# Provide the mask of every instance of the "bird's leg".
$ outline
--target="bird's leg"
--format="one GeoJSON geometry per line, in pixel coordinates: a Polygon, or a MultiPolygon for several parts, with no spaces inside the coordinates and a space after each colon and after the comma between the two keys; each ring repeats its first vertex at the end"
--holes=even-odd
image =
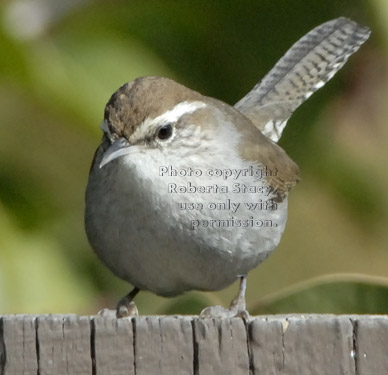
{"type": "Polygon", "coordinates": [[[121,299],[119,301],[117,304],[116,309],[116,314],[117,318],[121,318],[131,316],[138,316],[138,310],[133,300],[135,296],[139,293],[139,289],[135,287],[134,289],[121,299]]]}
{"type": "Polygon", "coordinates": [[[246,304],[245,297],[247,278],[245,274],[244,276],[240,276],[240,282],[239,291],[237,295],[231,302],[229,309],[231,312],[235,312],[234,316],[239,317],[241,317],[245,319],[249,319],[249,314],[247,310],[246,309],[246,304]]]}
{"type": "Polygon", "coordinates": [[[239,291],[236,297],[232,301],[230,305],[229,309],[226,309],[221,306],[216,306],[208,307],[203,310],[200,315],[201,318],[221,318],[240,317],[244,319],[249,319],[249,314],[246,308],[245,296],[246,286],[246,275],[242,275],[244,276],[240,276],[240,282],[239,291]]]}

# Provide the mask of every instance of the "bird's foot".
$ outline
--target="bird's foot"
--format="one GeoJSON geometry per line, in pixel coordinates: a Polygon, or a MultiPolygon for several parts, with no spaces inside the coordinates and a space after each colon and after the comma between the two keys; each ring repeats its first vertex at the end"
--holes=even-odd
{"type": "Polygon", "coordinates": [[[134,301],[128,301],[125,296],[123,299],[121,299],[117,305],[116,310],[116,317],[118,318],[131,317],[137,316],[139,315],[137,307],[134,301]]]}
{"type": "Polygon", "coordinates": [[[139,315],[138,310],[135,303],[132,299],[139,293],[139,289],[135,287],[132,291],[125,296],[118,302],[115,310],[104,309],[98,312],[98,316],[114,318],[113,317],[119,318],[132,317],[139,315]]]}
{"type": "Polygon", "coordinates": [[[204,319],[209,318],[226,318],[239,317],[243,319],[248,320],[249,318],[249,314],[247,310],[245,309],[227,309],[221,306],[217,305],[218,306],[213,306],[205,308],[200,314],[199,317],[204,319]]]}
{"type": "Polygon", "coordinates": [[[121,318],[138,316],[138,310],[136,305],[133,301],[129,302],[123,298],[117,305],[116,309],[111,309],[105,308],[101,310],[97,313],[97,317],[98,316],[106,318],[121,318]]]}
{"type": "Polygon", "coordinates": [[[139,289],[135,287],[132,291],[122,298],[118,303],[116,307],[116,314],[117,318],[131,317],[139,315],[138,310],[133,300],[136,295],[138,294],[139,290],[139,289]]]}
{"type": "Polygon", "coordinates": [[[226,318],[239,317],[248,320],[250,315],[246,309],[245,297],[246,283],[246,276],[241,276],[240,283],[239,292],[235,299],[233,299],[230,305],[229,310],[221,306],[216,306],[208,307],[203,310],[202,311],[199,316],[201,318],[226,318]]]}
{"type": "Polygon", "coordinates": [[[105,308],[101,310],[97,313],[97,317],[98,316],[106,318],[115,318],[116,316],[116,310],[108,309],[109,308],[105,308]]]}

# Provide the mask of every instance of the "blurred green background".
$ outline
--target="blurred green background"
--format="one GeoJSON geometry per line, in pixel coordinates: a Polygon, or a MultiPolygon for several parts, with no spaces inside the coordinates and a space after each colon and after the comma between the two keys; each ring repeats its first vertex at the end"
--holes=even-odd
{"type": "MultiPolygon", "coordinates": [[[[65,313],[94,314],[103,307],[114,307],[117,300],[129,290],[129,285],[115,278],[95,257],[87,242],[83,227],[84,194],[90,163],[101,136],[99,127],[105,103],[120,85],[139,76],[150,75],[167,76],[203,93],[233,104],[252,88],[298,38],[319,24],[344,15],[372,28],[372,37],[350,60],[334,79],[304,104],[290,120],[280,143],[301,168],[303,179],[290,195],[288,224],[280,246],[272,256],[249,275],[247,297],[251,313],[306,312],[363,313],[388,313],[388,126],[386,122],[388,107],[388,3],[383,0],[239,0],[162,1],[158,0],[109,1],[85,0],[15,0],[2,2],[0,8],[0,313],[65,313]]],[[[141,314],[184,313],[198,314],[203,306],[217,303],[227,305],[236,292],[237,284],[217,293],[189,293],[173,299],[160,298],[143,292],[136,299],[141,314]]]]}

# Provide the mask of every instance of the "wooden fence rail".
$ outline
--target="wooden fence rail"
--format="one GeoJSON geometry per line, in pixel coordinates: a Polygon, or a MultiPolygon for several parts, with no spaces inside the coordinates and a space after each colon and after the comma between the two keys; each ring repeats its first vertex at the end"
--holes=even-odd
{"type": "Polygon", "coordinates": [[[149,316],[118,320],[112,318],[69,315],[15,315],[0,317],[0,375],[59,375],[64,374],[81,375],[148,375],[152,374],[185,375],[278,375],[388,375],[388,316],[287,315],[253,317],[248,323],[239,318],[227,319],[202,319],[186,316],[149,316]]]}

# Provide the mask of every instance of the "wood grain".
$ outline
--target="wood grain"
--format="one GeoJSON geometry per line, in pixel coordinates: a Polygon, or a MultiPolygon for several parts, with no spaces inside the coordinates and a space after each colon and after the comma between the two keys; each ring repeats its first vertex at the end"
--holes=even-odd
{"type": "Polygon", "coordinates": [[[189,316],[146,316],[118,320],[112,317],[103,317],[67,315],[14,315],[0,317],[0,375],[32,374],[37,375],[61,374],[84,375],[144,375],[148,374],[191,375],[260,375],[386,375],[388,371],[388,316],[287,315],[254,317],[247,322],[239,318],[225,319],[201,319],[189,316]]]}

